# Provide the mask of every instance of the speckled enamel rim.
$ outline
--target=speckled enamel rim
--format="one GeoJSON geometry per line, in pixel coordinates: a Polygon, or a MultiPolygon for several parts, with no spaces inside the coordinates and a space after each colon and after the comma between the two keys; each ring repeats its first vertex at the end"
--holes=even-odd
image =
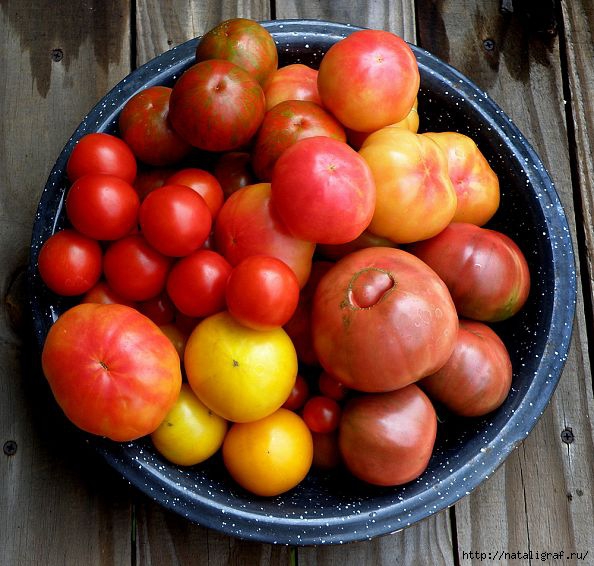
{"type": "MultiPolygon", "coordinates": [[[[441,439],[426,472],[417,480],[399,488],[377,489],[313,472],[300,486],[288,493],[268,500],[245,493],[219,474],[221,463],[186,469],[170,465],[157,455],[146,438],[133,443],[118,444],[94,437],[88,438],[105,460],[136,488],[160,504],[196,523],[237,537],[271,543],[300,545],[335,544],[368,539],[402,529],[454,504],[488,478],[535,426],[555,390],[569,349],[576,299],[576,275],[569,227],[553,183],[533,149],[513,123],[490,98],[463,75],[422,49],[412,46],[418,60],[422,78],[421,87],[427,100],[450,101],[451,107],[462,107],[480,126],[478,134],[488,148],[500,153],[504,166],[501,171],[526,188],[511,195],[525,208],[519,220],[508,227],[521,238],[527,224],[528,255],[536,266],[534,304],[512,330],[501,328],[514,350],[516,365],[513,390],[503,407],[485,419],[468,421],[462,431],[452,424],[452,434],[441,439]]],[[[127,100],[142,88],[158,84],[170,84],[193,62],[196,39],[174,48],[131,73],[90,111],[60,154],[41,197],[32,236],[29,278],[34,330],[40,346],[52,321],[67,306],[46,291],[35,268],[41,244],[63,223],[63,197],[68,185],[64,167],[72,147],[81,136],[92,131],[113,131],[118,114],[127,100]]],[[[328,22],[295,20],[263,22],[276,39],[281,61],[316,63],[331,44],[360,28],[328,22]]],[[[508,208],[517,216],[518,202],[508,208]]]]}

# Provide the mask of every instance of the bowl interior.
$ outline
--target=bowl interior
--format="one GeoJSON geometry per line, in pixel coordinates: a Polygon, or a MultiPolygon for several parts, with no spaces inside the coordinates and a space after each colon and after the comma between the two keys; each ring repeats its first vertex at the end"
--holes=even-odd
{"type": "MultiPolygon", "coordinates": [[[[112,466],[141,491],[177,513],[203,525],[243,538],[286,544],[323,544],[361,540],[398,530],[457,502],[491,474],[535,425],[551,397],[560,376],[568,350],[573,320],[576,286],[570,231],[555,189],[538,156],[512,122],[486,94],[458,72],[422,49],[412,46],[422,74],[419,107],[422,131],[457,131],[473,137],[499,177],[502,194],[500,210],[488,225],[510,235],[519,245],[529,261],[533,286],[526,307],[510,321],[494,325],[510,352],[514,369],[512,391],[501,408],[482,419],[458,419],[446,414],[439,428],[437,445],[427,470],[415,481],[397,488],[374,488],[340,473],[311,472],[303,483],[286,494],[273,498],[260,498],[241,490],[229,479],[217,455],[203,465],[187,468],[174,467],[157,454],[147,439],[120,444],[93,437],[88,439],[112,466]]],[[[171,85],[193,61],[196,40],[191,40],[160,56],[133,72],[92,109],[63,149],[51,173],[41,199],[33,230],[29,276],[34,329],[40,346],[53,320],[72,303],[48,293],[37,273],[36,264],[40,245],[64,223],[65,165],[72,146],[84,134],[93,131],[116,132],[116,119],[125,102],[140,89],[157,84],[171,85]]],[[[316,67],[329,46],[359,28],[329,22],[288,20],[264,23],[277,42],[281,64],[301,62],[316,67]]]]}

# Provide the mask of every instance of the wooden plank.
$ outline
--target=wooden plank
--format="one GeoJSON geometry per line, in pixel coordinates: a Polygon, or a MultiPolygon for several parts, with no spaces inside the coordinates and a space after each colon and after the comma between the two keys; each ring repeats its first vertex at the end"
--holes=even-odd
{"type": "MultiPolygon", "coordinates": [[[[456,506],[456,521],[460,564],[480,564],[480,560],[470,558],[469,551],[543,551],[586,552],[591,545],[593,460],[592,419],[594,413],[583,299],[580,292],[572,348],[559,386],[548,409],[533,432],[497,473],[470,496],[456,506]],[[560,432],[570,426],[579,441],[568,445],[562,442],[560,432]]],[[[433,2],[420,1],[418,13],[423,15],[419,23],[419,41],[421,45],[455,66],[488,92],[512,118],[536,149],[553,178],[575,235],[576,221],[574,207],[558,39],[542,40],[522,28],[518,17],[503,17],[499,12],[499,2],[459,1],[442,2],[438,11],[433,2]]],[[[501,564],[530,564],[530,560],[502,559],[501,564]]]]}
{"type": "Polygon", "coordinates": [[[0,322],[0,444],[14,440],[15,454],[0,453],[0,555],[3,564],[83,564],[126,563],[130,553],[130,511],[126,487],[84,447],[55,405],[36,365],[25,302],[24,275],[36,206],[53,162],[81,119],[104,93],[129,72],[129,7],[127,2],[111,1],[100,3],[8,0],[0,3],[0,67],[4,75],[0,87],[0,135],[3,142],[0,146],[0,237],[5,244],[0,248],[0,282],[3,298],[0,322]]]}
{"type": "Polygon", "coordinates": [[[271,19],[269,2],[262,0],[251,0],[246,2],[214,1],[207,2],[195,0],[186,1],[176,0],[165,3],[155,0],[143,0],[138,2],[136,13],[137,39],[136,45],[138,65],[142,64],[174,46],[204,33],[222,21],[235,17],[242,17],[260,20],[271,19]]]}
{"type": "MultiPolygon", "coordinates": [[[[205,565],[236,564],[285,564],[289,562],[290,548],[242,541],[193,524],[164,510],[156,504],[142,499],[136,506],[136,552],[138,564],[194,564],[205,565]]],[[[234,17],[244,17],[259,20],[270,19],[269,2],[255,0],[250,2],[205,2],[177,0],[164,4],[156,0],[137,1],[136,13],[137,37],[136,47],[138,64],[142,64],[171,47],[204,33],[221,21],[234,17]]]]}
{"type": "MultiPolygon", "coordinates": [[[[353,564],[361,565],[390,564],[410,564],[428,561],[432,564],[453,564],[453,557],[449,515],[447,510],[404,531],[370,541],[333,547],[299,548],[297,554],[300,564],[310,565],[353,564]]],[[[414,2],[405,0],[398,2],[369,2],[364,5],[349,1],[334,2],[330,0],[312,3],[280,0],[276,2],[276,15],[278,19],[289,18],[316,19],[351,23],[363,27],[389,30],[414,43],[416,38],[415,31],[415,15],[414,2]]]]}
{"type": "Polygon", "coordinates": [[[394,1],[384,0],[362,3],[349,0],[334,1],[330,0],[324,0],[317,2],[303,2],[292,0],[277,0],[276,5],[276,19],[317,19],[351,24],[357,26],[389,30],[399,35],[409,42],[416,43],[415,8],[414,0],[404,0],[394,1]]]}

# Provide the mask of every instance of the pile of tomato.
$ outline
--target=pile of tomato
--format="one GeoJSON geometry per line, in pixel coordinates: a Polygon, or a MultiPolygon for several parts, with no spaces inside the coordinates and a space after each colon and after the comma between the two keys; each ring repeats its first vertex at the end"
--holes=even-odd
{"type": "Polygon", "coordinates": [[[198,43],[195,62],[170,86],[147,87],[129,100],[119,115],[119,134],[93,133],[81,138],[71,152],[66,171],[70,184],[65,200],[67,227],[54,233],[40,249],[38,265],[41,277],[53,293],[77,298],[77,304],[61,314],[48,333],[42,355],[43,369],[56,399],[68,418],[85,431],[126,442],[149,434],[157,451],[176,465],[197,465],[219,452],[229,473],[244,489],[269,497],[296,487],[314,465],[327,470],[343,466],[360,480],[378,485],[399,485],[415,479],[427,468],[438,428],[436,404],[464,417],[481,416],[501,406],[511,387],[512,368],[507,349],[490,324],[514,316],[526,301],[531,283],[527,263],[517,244],[502,233],[484,227],[499,207],[499,180],[472,138],[453,132],[419,132],[418,94],[420,79],[414,53],[399,36],[380,30],[357,31],[330,47],[317,70],[298,63],[279,68],[275,42],[264,27],[247,19],[232,19],[212,28],[198,43]]]}

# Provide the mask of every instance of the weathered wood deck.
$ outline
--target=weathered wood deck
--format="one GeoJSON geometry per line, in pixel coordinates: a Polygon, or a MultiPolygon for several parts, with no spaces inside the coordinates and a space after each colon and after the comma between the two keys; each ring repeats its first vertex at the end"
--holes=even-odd
{"type": "Polygon", "coordinates": [[[594,341],[593,313],[594,185],[594,4],[588,0],[561,0],[547,20],[547,1],[538,5],[542,22],[524,21],[518,13],[502,13],[499,0],[369,0],[264,1],[122,0],[56,2],[47,0],[1,0],[0,7],[0,280],[3,301],[0,322],[0,463],[0,564],[7,566],[225,564],[375,565],[384,564],[594,564],[594,406],[590,355],[594,341]],[[511,117],[538,152],[554,180],[571,225],[579,263],[579,293],[572,348],[558,389],[536,428],[492,477],[452,508],[396,534],[340,547],[290,548],[240,541],[189,523],[152,503],[128,486],[89,451],[75,451],[71,430],[56,415],[57,409],[35,376],[25,299],[25,268],[36,205],[52,164],[77,124],[98,99],[136,66],[179,43],[206,31],[220,20],[237,16],[262,20],[274,18],[319,18],[394,31],[457,67],[486,91],[511,117]],[[562,560],[541,562],[534,553],[564,552],[562,560]],[[478,559],[476,553],[507,553],[495,561],[478,559]],[[562,430],[572,431],[572,443],[562,439],[562,430]],[[533,553],[533,558],[513,559],[517,553],[533,553]],[[587,556],[569,558],[571,552],[587,556]]]}

